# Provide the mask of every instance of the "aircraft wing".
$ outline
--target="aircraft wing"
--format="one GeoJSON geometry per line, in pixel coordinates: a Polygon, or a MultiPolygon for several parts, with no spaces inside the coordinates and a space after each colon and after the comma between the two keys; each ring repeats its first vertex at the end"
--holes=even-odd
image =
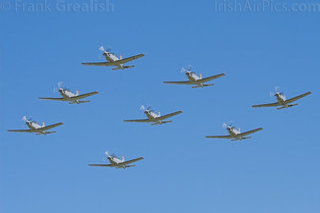
{"type": "Polygon", "coordinates": [[[63,123],[61,122],[59,123],[55,123],[57,124],[50,125],[37,129],[37,131],[42,131],[46,130],[51,129],[58,126],[63,125],[63,123]]]}
{"type": "Polygon", "coordinates": [[[168,84],[172,84],[185,85],[189,85],[194,84],[190,81],[165,81],[162,83],[168,84]]]}
{"type": "Polygon", "coordinates": [[[122,64],[135,60],[144,56],[144,54],[141,54],[137,55],[123,59],[122,59],[115,61],[114,60],[114,65],[118,65],[122,64]]]}
{"type": "Polygon", "coordinates": [[[114,165],[112,164],[88,164],[88,166],[92,166],[101,167],[114,167],[114,165]]]}
{"type": "Polygon", "coordinates": [[[229,135],[226,135],[222,136],[206,136],[206,138],[217,138],[225,139],[229,139],[233,138],[229,135]]]}
{"type": "Polygon", "coordinates": [[[172,113],[162,116],[158,117],[157,120],[163,120],[174,116],[182,113],[182,111],[178,111],[173,113],[172,113]]]}
{"type": "Polygon", "coordinates": [[[197,80],[197,82],[203,83],[216,79],[221,77],[226,75],[223,73],[221,74],[220,74],[204,78],[197,80]]]}
{"type": "Polygon", "coordinates": [[[279,106],[281,105],[277,102],[275,103],[266,104],[256,105],[251,106],[255,108],[258,107],[270,107],[279,106]]]}
{"type": "Polygon", "coordinates": [[[65,101],[65,99],[63,98],[51,98],[45,97],[41,97],[38,99],[46,100],[50,100],[61,101],[65,101]]]}
{"type": "Polygon", "coordinates": [[[311,94],[311,92],[308,92],[303,94],[290,99],[286,100],[286,103],[291,103],[304,97],[311,94]]]}
{"type": "Polygon", "coordinates": [[[138,158],[127,161],[117,164],[118,165],[120,166],[129,164],[133,163],[137,161],[143,160],[145,158],[141,157],[139,158],[138,158]]]}
{"type": "Polygon", "coordinates": [[[34,130],[28,129],[21,130],[23,129],[19,130],[8,130],[8,132],[25,132],[30,133],[34,132],[34,130]]]}
{"type": "Polygon", "coordinates": [[[97,66],[111,66],[115,65],[114,62],[90,62],[88,63],[81,63],[82,65],[97,66]]]}
{"type": "Polygon", "coordinates": [[[259,128],[245,132],[239,134],[239,136],[244,136],[252,134],[258,131],[260,131],[264,129],[262,128],[259,128]]]}
{"type": "Polygon", "coordinates": [[[75,96],[69,99],[81,99],[94,95],[99,93],[95,91],[95,92],[88,93],[76,96],[75,96]]]}
{"type": "Polygon", "coordinates": [[[151,120],[147,119],[139,119],[135,120],[124,120],[124,122],[153,122],[151,120]]]}

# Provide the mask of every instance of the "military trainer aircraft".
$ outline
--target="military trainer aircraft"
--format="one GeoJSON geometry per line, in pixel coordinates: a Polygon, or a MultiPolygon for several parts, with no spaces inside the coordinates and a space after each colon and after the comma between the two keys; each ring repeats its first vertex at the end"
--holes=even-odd
{"type": "Polygon", "coordinates": [[[123,120],[126,122],[149,122],[153,123],[150,125],[155,125],[168,123],[172,122],[171,120],[167,121],[163,121],[166,119],[172,117],[181,113],[183,112],[181,111],[179,111],[165,115],[161,116],[160,111],[157,114],[155,111],[151,110],[151,108],[150,106],[146,108],[143,105],[139,108],[144,111],[144,112],[147,117],[147,119],[129,120],[123,120]]]}
{"type": "Polygon", "coordinates": [[[255,105],[251,106],[255,108],[258,107],[271,107],[280,106],[280,107],[276,109],[278,110],[291,107],[298,105],[297,103],[295,104],[289,104],[296,101],[306,96],[311,94],[311,92],[310,91],[301,95],[295,97],[290,99],[286,99],[286,96],[281,92],[279,92],[278,87],[275,88],[275,92],[274,94],[270,93],[271,96],[275,96],[277,100],[277,102],[268,104],[255,105]]]}
{"type": "Polygon", "coordinates": [[[62,83],[60,81],[58,84],[59,88],[58,90],[62,98],[58,98],[42,97],[38,98],[44,100],[62,101],[68,101],[70,105],[71,104],[78,104],[83,103],[90,102],[90,100],[87,100],[81,101],[81,99],[97,94],[99,93],[97,91],[93,92],[79,95],[79,90],[76,91],[76,93],[74,93],[70,90],[65,88],[60,87],[62,86],[62,83]]]}
{"type": "Polygon", "coordinates": [[[8,132],[20,132],[31,133],[35,133],[38,135],[45,135],[49,134],[56,133],[56,131],[46,131],[48,130],[61,125],[63,124],[62,122],[47,126],[46,127],[44,121],[42,126],[36,122],[31,120],[32,119],[27,119],[26,116],[23,116],[23,120],[27,123],[26,124],[29,128],[30,129],[12,130],[8,130],[8,132]]]}
{"type": "Polygon", "coordinates": [[[121,168],[125,169],[126,168],[136,166],[134,165],[127,165],[141,160],[145,158],[142,157],[131,160],[127,161],[126,162],[124,156],[122,156],[122,159],[121,159],[115,155],[110,155],[109,156],[108,151],[106,151],[105,154],[110,163],[111,164],[89,164],[89,166],[104,167],[110,167],[121,168]]]}
{"type": "Polygon", "coordinates": [[[229,133],[229,135],[219,136],[206,136],[206,138],[213,138],[228,139],[232,139],[232,141],[242,140],[252,138],[249,136],[250,137],[245,137],[258,131],[260,131],[264,128],[259,128],[245,132],[241,133],[240,128],[236,129],[232,124],[228,124],[228,125],[224,123],[223,125],[224,129],[225,127],[229,133]]]}
{"type": "Polygon", "coordinates": [[[221,77],[226,75],[224,73],[208,77],[204,78],[202,78],[202,74],[198,75],[190,70],[193,68],[189,65],[188,69],[185,69],[184,66],[181,70],[181,72],[185,73],[189,80],[190,81],[167,81],[163,82],[166,84],[170,84],[187,85],[196,85],[191,87],[193,88],[197,88],[201,87],[201,88],[215,85],[212,83],[208,84],[204,84],[207,82],[221,77]]]}
{"type": "Polygon", "coordinates": [[[131,61],[135,60],[144,56],[144,54],[140,54],[130,57],[122,59],[122,55],[121,54],[119,59],[114,53],[112,53],[110,49],[107,50],[106,51],[102,45],[99,49],[100,50],[103,52],[103,55],[107,61],[108,62],[98,62],[82,63],[83,65],[100,66],[117,66],[111,70],[123,70],[129,68],[134,67],[134,65],[126,66],[124,64],[131,61]]]}

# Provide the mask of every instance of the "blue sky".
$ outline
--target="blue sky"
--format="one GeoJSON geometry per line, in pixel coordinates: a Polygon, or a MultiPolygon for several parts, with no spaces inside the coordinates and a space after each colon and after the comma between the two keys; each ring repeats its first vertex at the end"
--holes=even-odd
{"type": "Polygon", "coordinates": [[[319,68],[320,30],[318,26],[320,12],[216,11],[213,0],[195,1],[149,1],[145,0],[127,1],[110,0],[109,10],[88,12],[71,11],[54,11],[22,11],[20,6],[15,10],[13,2],[0,0],[8,6],[0,12],[0,83],[1,112],[0,157],[0,210],[5,213],[22,212],[38,213],[75,212],[81,213],[126,212],[219,212],[223,213],[240,212],[251,213],[304,212],[315,213],[320,211],[319,196],[320,187],[319,156],[320,147],[317,135],[319,127],[319,68]],[[125,57],[144,52],[145,57],[133,62],[137,67],[124,71],[111,71],[111,68],[82,66],[80,62],[104,60],[97,48],[101,45],[111,47],[114,52],[125,57]],[[194,71],[206,76],[225,72],[226,76],[215,81],[215,86],[201,89],[161,84],[166,80],[184,80],[185,76],[180,73],[181,66],[193,65],[194,71]],[[99,91],[98,95],[91,97],[92,103],[77,105],[38,100],[39,96],[59,96],[52,91],[59,80],[69,88],[83,92],[99,91]],[[275,101],[269,94],[276,85],[290,97],[310,91],[314,94],[299,101],[299,106],[280,111],[273,109],[251,109],[251,105],[275,101]],[[164,114],[179,110],[183,111],[171,124],[160,126],[124,123],[123,119],[144,118],[143,112],[139,110],[141,104],[150,105],[164,114]],[[23,114],[45,123],[65,122],[63,126],[57,128],[57,134],[42,136],[8,133],[7,129],[26,128],[21,120],[23,114]],[[237,143],[222,140],[206,139],[204,135],[225,134],[222,123],[231,120],[244,131],[261,126],[264,130],[253,135],[253,139],[237,143]],[[145,160],[138,162],[135,168],[122,170],[87,167],[87,163],[101,163],[105,149],[120,155],[125,154],[127,159],[144,156],[145,160]]]}

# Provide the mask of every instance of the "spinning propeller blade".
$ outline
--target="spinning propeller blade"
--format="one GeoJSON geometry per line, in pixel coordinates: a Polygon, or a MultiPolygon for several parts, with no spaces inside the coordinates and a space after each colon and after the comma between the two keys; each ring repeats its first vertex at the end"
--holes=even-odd
{"type": "Polygon", "coordinates": [[[140,108],[140,110],[146,111],[144,110],[146,109],[144,105],[141,105],[140,108]]]}
{"type": "Polygon", "coordinates": [[[58,82],[57,84],[58,88],[54,87],[53,90],[54,93],[58,92],[61,88],[62,89],[63,82],[58,82]]]}
{"type": "Polygon", "coordinates": [[[232,121],[227,122],[229,123],[223,123],[222,127],[223,125],[223,128],[232,127],[234,122],[232,121]]]}
{"type": "Polygon", "coordinates": [[[105,49],[102,45],[97,49],[103,52],[105,51],[105,49]]]}
{"type": "Polygon", "coordinates": [[[150,104],[147,108],[143,105],[141,105],[140,108],[140,110],[144,111],[148,110],[152,109],[151,108],[150,104]]]}
{"type": "Polygon", "coordinates": [[[182,73],[191,72],[192,68],[191,64],[190,66],[189,64],[187,69],[184,67],[181,68],[180,72],[182,73]]]}
{"type": "Polygon", "coordinates": [[[109,152],[107,151],[105,151],[103,159],[103,161],[106,161],[107,160],[109,156],[109,152]]]}

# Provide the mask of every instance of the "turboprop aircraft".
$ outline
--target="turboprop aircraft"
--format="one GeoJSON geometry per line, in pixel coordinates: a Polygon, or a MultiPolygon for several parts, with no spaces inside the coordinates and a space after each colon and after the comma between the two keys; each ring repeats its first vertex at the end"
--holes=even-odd
{"type": "Polygon", "coordinates": [[[275,87],[275,92],[274,94],[270,93],[271,96],[275,96],[277,100],[277,102],[268,104],[255,105],[251,106],[255,108],[258,107],[271,107],[280,106],[280,107],[276,109],[278,110],[291,107],[298,105],[297,103],[295,104],[289,104],[296,101],[306,96],[311,94],[311,92],[310,91],[301,95],[295,97],[290,99],[287,99],[283,92],[279,92],[278,87],[275,87]]]}
{"type": "Polygon", "coordinates": [[[99,93],[97,91],[93,92],[79,95],[79,90],[77,90],[76,93],[75,93],[68,89],[64,88],[62,88],[62,84],[60,81],[58,84],[59,89],[58,90],[62,98],[58,98],[42,97],[38,98],[44,100],[62,101],[66,101],[70,103],[68,104],[77,104],[90,102],[90,100],[84,100],[82,101],[81,99],[97,94],[99,93]]]}
{"type": "Polygon", "coordinates": [[[102,167],[110,167],[121,168],[125,169],[126,168],[136,166],[134,165],[128,165],[130,164],[141,160],[145,158],[141,157],[131,160],[125,161],[125,159],[123,155],[121,159],[115,155],[109,155],[108,151],[106,151],[105,154],[110,163],[111,164],[89,164],[89,166],[102,167]]]}
{"type": "Polygon", "coordinates": [[[49,134],[56,133],[56,131],[46,131],[48,130],[61,125],[63,124],[62,122],[47,126],[46,126],[44,122],[43,123],[42,125],[41,125],[34,121],[30,119],[27,119],[26,116],[23,116],[23,120],[27,123],[25,124],[30,128],[28,129],[12,130],[8,130],[8,132],[20,132],[31,133],[35,133],[38,135],[45,135],[49,134]]]}
{"type": "Polygon", "coordinates": [[[147,119],[129,120],[123,120],[126,122],[150,122],[153,124],[151,125],[156,125],[168,123],[172,122],[171,120],[167,121],[164,121],[164,120],[179,114],[183,112],[181,111],[179,111],[165,115],[161,116],[160,111],[157,113],[153,110],[151,110],[151,107],[145,108],[143,105],[139,108],[144,111],[144,112],[147,117],[147,119]]]}
{"type": "Polygon", "coordinates": [[[232,139],[232,141],[242,140],[252,138],[249,136],[250,137],[245,137],[258,131],[260,131],[264,128],[259,128],[245,132],[241,133],[240,128],[237,129],[231,124],[228,125],[224,123],[223,125],[224,129],[225,127],[229,133],[229,135],[217,136],[206,136],[206,138],[213,138],[228,139],[232,139]]]}
{"type": "Polygon", "coordinates": [[[144,56],[144,54],[139,54],[131,57],[125,58],[123,59],[121,54],[119,59],[110,49],[107,50],[106,51],[102,45],[99,49],[100,50],[103,52],[103,55],[107,61],[108,62],[98,62],[82,63],[83,65],[98,66],[117,66],[111,70],[123,70],[125,69],[134,67],[134,65],[126,66],[124,64],[131,61],[135,60],[144,56]]]}
{"type": "Polygon", "coordinates": [[[190,81],[167,81],[163,82],[166,84],[170,84],[187,85],[196,85],[191,87],[194,88],[201,88],[215,85],[212,83],[208,84],[204,84],[207,82],[221,77],[226,75],[224,73],[208,77],[204,78],[202,78],[202,74],[198,75],[190,70],[193,68],[189,65],[188,69],[186,69],[183,67],[182,66],[181,72],[185,73],[189,80],[190,81]]]}

